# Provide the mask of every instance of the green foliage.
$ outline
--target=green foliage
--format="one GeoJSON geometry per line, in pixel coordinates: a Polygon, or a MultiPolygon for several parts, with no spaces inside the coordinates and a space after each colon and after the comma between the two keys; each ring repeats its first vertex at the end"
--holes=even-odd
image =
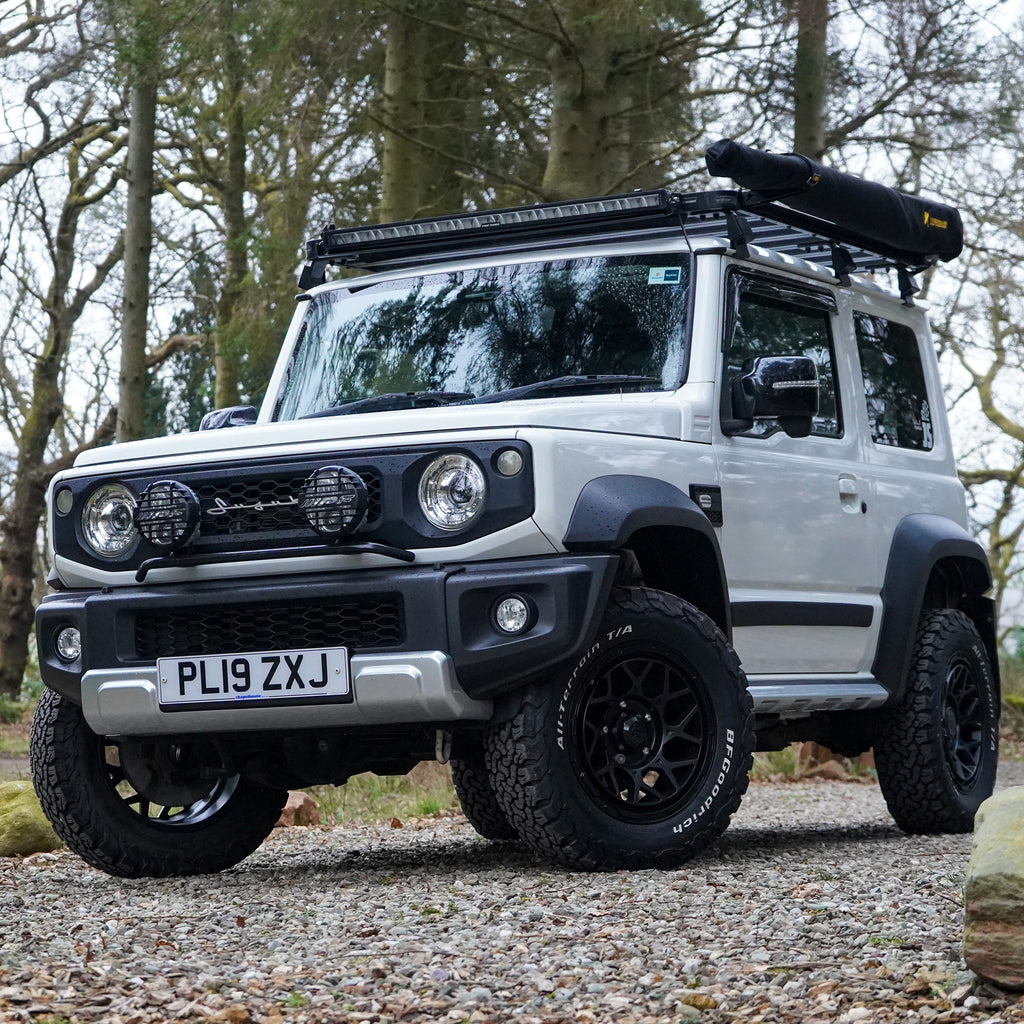
{"type": "Polygon", "coordinates": [[[754,755],[750,778],[755,781],[768,781],[775,777],[782,776],[789,778],[799,777],[802,773],[800,769],[797,746],[791,745],[781,750],[764,752],[759,752],[754,755]]]}
{"type": "Polygon", "coordinates": [[[316,802],[324,824],[352,822],[377,822],[429,816],[458,805],[448,768],[432,762],[424,762],[406,776],[379,776],[369,773],[354,776],[342,786],[316,786],[307,790],[316,802]]]}
{"type": "Polygon", "coordinates": [[[25,702],[12,700],[6,695],[0,694],[0,723],[7,724],[14,724],[21,721],[28,707],[25,702]]]}

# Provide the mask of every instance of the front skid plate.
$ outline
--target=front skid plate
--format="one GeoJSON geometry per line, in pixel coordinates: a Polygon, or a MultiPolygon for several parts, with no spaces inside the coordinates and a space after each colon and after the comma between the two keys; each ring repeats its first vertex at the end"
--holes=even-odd
{"type": "Polygon", "coordinates": [[[351,658],[352,702],[263,707],[250,702],[168,711],[160,710],[156,667],[88,671],[82,679],[82,708],[90,728],[99,735],[143,735],[270,730],[441,721],[486,721],[492,716],[492,701],[470,699],[457,683],[452,659],[441,651],[424,651],[387,655],[357,655],[351,658]]]}

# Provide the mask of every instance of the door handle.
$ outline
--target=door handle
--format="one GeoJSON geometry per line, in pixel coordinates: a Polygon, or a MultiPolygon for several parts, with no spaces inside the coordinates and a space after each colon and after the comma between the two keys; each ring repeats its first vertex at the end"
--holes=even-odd
{"type": "Polygon", "coordinates": [[[842,474],[839,478],[839,498],[843,511],[852,514],[862,514],[867,512],[867,504],[860,497],[859,481],[854,477],[842,474]]]}

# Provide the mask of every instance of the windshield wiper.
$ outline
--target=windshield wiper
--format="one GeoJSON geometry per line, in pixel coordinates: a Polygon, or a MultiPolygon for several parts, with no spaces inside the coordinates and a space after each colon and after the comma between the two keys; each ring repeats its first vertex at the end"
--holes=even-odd
{"type": "Polygon", "coordinates": [[[637,388],[652,385],[662,386],[661,378],[645,376],[616,374],[595,374],[593,375],[571,375],[554,378],[512,388],[465,401],[463,404],[486,404],[520,399],[541,394],[555,395],[583,390],[614,390],[622,388],[637,388]]]}
{"type": "Polygon", "coordinates": [[[316,418],[377,411],[387,411],[440,406],[473,399],[475,394],[468,392],[430,391],[390,393],[349,401],[312,413],[307,414],[300,418],[316,418]]]}

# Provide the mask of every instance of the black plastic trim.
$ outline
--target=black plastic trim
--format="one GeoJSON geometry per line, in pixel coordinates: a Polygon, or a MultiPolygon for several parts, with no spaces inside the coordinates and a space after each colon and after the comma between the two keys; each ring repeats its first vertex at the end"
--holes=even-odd
{"type": "Polygon", "coordinates": [[[615,550],[625,545],[631,535],[641,529],[654,526],[677,526],[692,530],[707,538],[718,551],[718,539],[705,514],[691,498],[673,485],[657,479],[623,474],[596,478],[585,485],[577,499],[562,543],[567,550],[578,552],[615,550]]]}
{"type": "Polygon", "coordinates": [[[169,614],[184,607],[207,607],[214,615],[218,607],[283,603],[312,604],[329,599],[398,595],[405,610],[402,637],[379,652],[442,650],[452,657],[459,682],[469,696],[484,698],[506,693],[565,659],[575,658],[595,633],[620,560],[613,554],[514,559],[468,565],[454,564],[302,575],[70,591],[46,596],[35,613],[41,675],[47,686],[80,703],[81,676],[85,671],[154,664],[151,660],[140,661],[135,650],[135,618],[142,612],[169,614]],[[526,595],[537,610],[528,628],[518,637],[501,633],[489,620],[495,599],[510,592],[526,595]],[[84,649],[79,661],[70,666],[60,662],[52,645],[56,631],[69,624],[81,629],[84,649]]]}
{"type": "Polygon", "coordinates": [[[832,603],[781,601],[753,601],[732,603],[732,623],[734,628],[762,626],[797,626],[869,628],[873,621],[873,610],[870,606],[852,603],[832,603]]]}
{"type": "Polygon", "coordinates": [[[978,627],[989,654],[992,669],[998,682],[999,671],[995,635],[993,601],[985,596],[993,583],[985,552],[980,543],[955,522],[939,515],[922,513],[906,516],[894,531],[882,594],[882,619],[872,674],[897,699],[902,695],[912,655],[917,630],[926,596],[928,582],[934,568],[941,562],[949,562],[957,569],[967,591],[968,604],[965,610],[978,627]]]}
{"type": "MultiPolygon", "coordinates": [[[[657,479],[623,474],[596,478],[585,485],[578,497],[562,543],[571,552],[615,551],[632,545],[644,550],[637,557],[652,556],[663,570],[649,585],[679,594],[702,606],[728,638],[731,634],[731,620],[726,572],[716,532],[704,511],[685,493],[673,485],[657,479]],[[659,529],[673,529],[695,535],[694,548],[685,553],[686,567],[657,549],[662,540],[657,533],[659,529]],[[689,579],[686,593],[680,593],[680,569],[700,578],[689,579]]],[[[685,537],[678,535],[674,540],[685,544],[685,537]]]]}

